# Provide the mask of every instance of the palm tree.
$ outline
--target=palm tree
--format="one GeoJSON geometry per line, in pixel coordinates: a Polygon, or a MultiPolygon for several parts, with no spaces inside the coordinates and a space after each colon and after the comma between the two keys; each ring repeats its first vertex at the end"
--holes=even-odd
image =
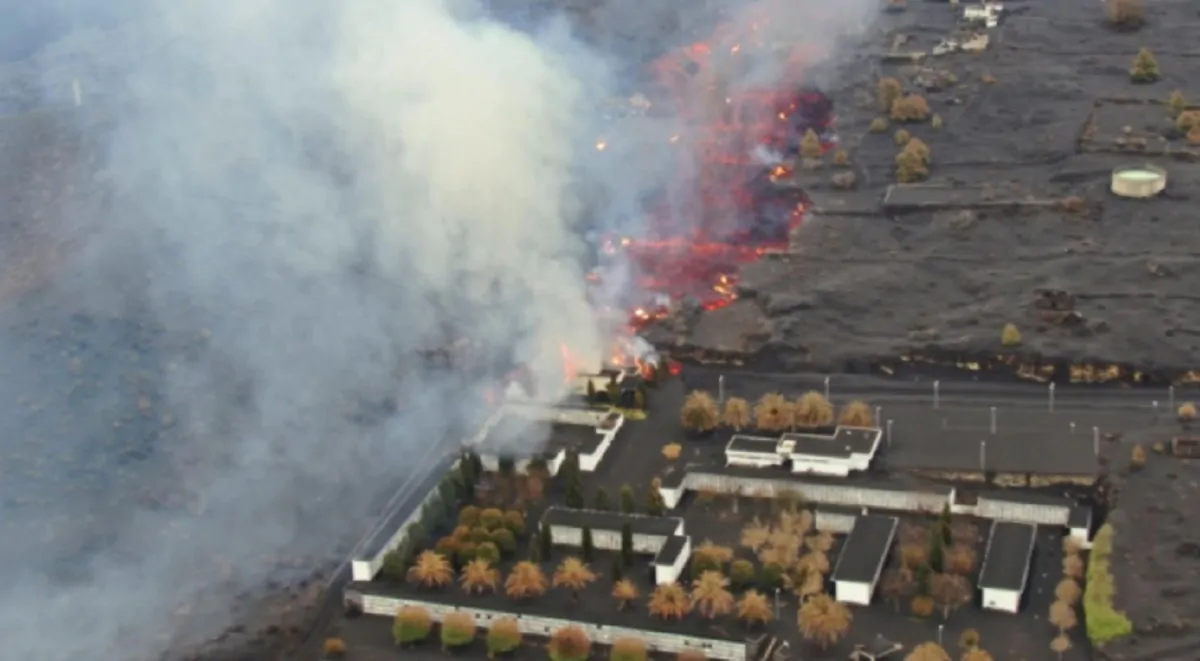
{"type": "Polygon", "coordinates": [[[917,646],[906,656],[904,661],[951,661],[951,657],[946,650],[936,643],[932,642],[926,642],[917,646]]]}
{"type": "Polygon", "coordinates": [[[688,395],[683,405],[680,415],[681,423],[685,430],[700,432],[711,431],[717,427],[719,420],[719,412],[716,402],[706,391],[694,391],[688,395]]]}
{"type": "Polygon", "coordinates": [[[794,425],[804,427],[823,427],[831,424],[834,419],[833,407],[821,393],[811,390],[800,397],[795,407],[794,420],[794,425]]]}
{"type": "Polygon", "coordinates": [[[803,578],[798,584],[794,586],[794,593],[803,601],[809,598],[824,592],[825,586],[824,574],[811,570],[803,570],[803,578]]]}
{"type": "Polygon", "coordinates": [[[798,614],[798,624],[804,639],[817,643],[824,650],[839,641],[849,630],[853,617],[847,607],[826,594],[821,594],[808,599],[800,608],[798,614]]]}
{"type": "Polygon", "coordinates": [[[830,564],[826,554],[818,551],[812,551],[800,558],[798,563],[800,567],[814,573],[825,574],[830,571],[830,564]]]}
{"type": "Polygon", "coordinates": [[[685,590],[677,583],[658,585],[650,597],[648,605],[651,614],[662,619],[673,619],[680,620],[691,611],[691,602],[685,590]]]}
{"type": "Polygon", "coordinates": [[[612,595],[618,602],[618,610],[623,611],[629,606],[629,604],[639,596],[639,591],[635,584],[627,579],[623,579],[616,582],[613,587],[612,595]]]}
{"type": "Polygon", "coordinates": [[[728,591],[729,579],[717,571],[704,571],[693,583],[691,598],[692,605],[704,618],[712,619],[733,612],[735,604],[733,595],[728,591]]]}
{"type": "Polygon", "coordinates": [[[577,558],[567,557],[558,567],[553,575],[552,582],[553,587],[567,589],[571,594],[571,601],[578,601],[578,594],[597,579],[596,575],[587,565],[577,558]]]}
{"type": "Polygon", "coordinates": [[[464,591],[469,594],[476,593],[480,594],[486,591],[495,591],[499,577],[499,572],[486,559],[473,559],[461,571],[460,582],[464,591]]]}
{"type": "Polygon", "coordinates": [[[855,400],[849,403],[841,410],[839,417],[838,424],[851,427],[873,427],[875,424],[874,417],[870,408],[865,402],[855,400]]]}
{"type": "Polygon", "coordinates": [[[826,553],[831,550],[834,544],[834,539],[831,533],[827,531],[822,531],[815,535],[805,538],[805,546],[812,551],[817,552],[826,553]]]}
{"type": "Polygon", "coordinates": [[[541,569],[534,563],[525,561],[517,563],[510,572],[505,582],[505,590],[508,597],[516,600],[527,599],[539,596],[545,593],[547,581],[541,569]]]}
{"type": "Polygon", "coordinates": [[[754,409],[755,426],[761,431],[782,431],[791,427],[793,422],[794,408],[790,401],[778,393],[768,393],[759,400],[754,409]]]}
{"type": "Polygon", "coordinates": [[[744,527],[741,533],[741,545],[746,548],[756,553],[766,545],[770,537],[771,531],[770,527],[755,517],[748,525],[744,527]]]}
{"type": "Polygon", "coordinates": [[[736,613],[738,618],[749,627],[768,623],[773,617],[773,613],[767,598],[759,592],[754,590],[748,590],[737,603],[736,613]]]}
{"type": "Polygon", "coordinates": [[[751,421],[751,414],[750,407],[747,401],[742,398],[734,397],[727,400],[724,407],[722,422],[735,431],[740,431],[748,426],[751,421]]]}
{"type": "Polygon", "coordinates": [[[407,574],[408,581],[424,588],[438,588],[443,587],[451,583],[453,579],[453,570],[448,560],[442,555],[432,551],[424,551],[419,555],[407,574]]]}
{"type": "Polygon", "coordinates": [[[694,550],[694,555],[697,555],[716,563],[723,564],[733,561],[734,555],[732,548],[716,545],[710,540],[706,540],[694,550]]]}

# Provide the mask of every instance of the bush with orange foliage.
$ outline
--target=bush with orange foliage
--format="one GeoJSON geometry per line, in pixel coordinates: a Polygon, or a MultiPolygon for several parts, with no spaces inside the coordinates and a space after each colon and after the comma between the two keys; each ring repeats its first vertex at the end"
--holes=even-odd
{"type": "Polygon", "coordinates": [[[574,626],[569,626],[556,630],[551,636],[547,647],[551,661],[586,661],[590,653],[591,647],[591,640],[581,627],[574,626]]]}

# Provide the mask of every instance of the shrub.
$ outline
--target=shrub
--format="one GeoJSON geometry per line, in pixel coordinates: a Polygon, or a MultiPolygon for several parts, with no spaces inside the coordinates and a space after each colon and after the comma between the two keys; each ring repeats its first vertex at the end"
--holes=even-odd
{"type": "Polygon", "coordinates": [[[339,659],[344,657],[346,653],[346,646],[344,641],[340,638],[326,638],[323,644],[323,653],[326,657],[334,659],[339,659]]]}
{"type": "Polygon", "coordinates": [[[755,581],[755,569],[752,562],[745,560],[736,560],[730,564],[729,576],[732,587],[736,590],[742,590],[750,586],[755,581]]]}
{"type": "Polygon", "coordinates": [[[822,155],[822,147],[821,142],[815,131],[811,128],[806,131],[801,140],[799,152],[802,157],[806,159],[820,159],[822,155]]]}
{"type": "Polygon", "coordinates": [[[934,114],[931,120],[931,126],[934,130],[938,130],[942,128],[944,124],[943,120],[940,115],[934,114]]]}
{"type": "Polygon", "coordinates": [[[981,82],[985,85],[994,85],[997,81],[996,77],[990,73],[986,73],[981,76],[981,82]]]}
{"type": "Polygon", "coordinates": [[[517,544],[514,533],[509,528],[499,528],[492,532],[490,538],[491,543],[497,547],[503,554],[510,554],[516,551],[517,544]]]}
{"type": "Polygon", "coordinates": [[[1111,524],[1106,524],[1095,534],[1087,574],[1087,582],[1083,597],[1086,629],[1089,640],[1097,646],[1128,635],[1132,633],[1132,624],[1128,618],[1113,607],[1113,577],[1109,568],[1109,562],[1112,551],[1114,530],[1111,524]]]}
{"type": "Polygon", "coordinates": [[[929,118],[930,113],[927,101],[919,95],[911,94],[895,100],[890,108],[890,116],[892,120],[900,122],[922,122],[929,118]]]}
{"type": "Polygon", "coordinates": [[[645,661],[647,658],[647,645],[642,639],[630,637],[623,637],[615,640],[612,645],[610,653],[610,661],[645,661]]]}
{"type": "Polygon", "coordinates": [[[851,190],[855,188],[857,184],[857,177],[854,172],[848,171],[832,174],[831,181],[834,187],[844,190],[851,190]]]}
{"type": "Polygon", "coordinates": [[[424,641],[429,635],[432,625],[432,620],[428,611],[423,608],[412,606],[405,606],[399,610],[395,619],[393,629],[393,634],[396,644],[402,646],[424,641]]]}
{"type": "Polygon", "coordinates": [[[842,167],[849,165],[849,158],[847,153],[843,150],[839,150],[834,153],[832,160],[833,164],[842,167]]]}
{"type": "Polygon", "coordinates": [[[804,394],[798,399],[793,411],[793,421],[797,426],[806,427],[820,427],[828,425],[834,421],[834,411],[832,405],[820,392],[811,391],[804,394]]]}
{"type": "Polygon", "coordinates": [[[1167,103],[1168,112],[1171,118],[1177,118],[1187,110],[1187,101],[1181,90],[1175,90],[1169,95],[1167,103]]]}
{"type": "Polygon", "coordinates": [[[1182,133],[1186,133],[1197,127],[1200,127],[1200,111],[1194,110],[1183,110],[1176,118],[1176,127],[1182,133]]]}
{"type": "Polygon", "coordinates": [[[912,138],[910,132],[904,129],[899,129],[894,134],[894,142],[899,146],[905,146],[912,138]]]}
{"type": "Polygon", "coordinates": [[[504,513],[499,509],[491,508],[480,511],[480,525],[486,530],[491,531],[500,528],[504,522],[504,513]]]}
{"type": "Polygon", "coordinates": [[[1001,335],[1001,342],[1003,346],[1010,347],[1019,346],[1022,341],[1021,333],[1014,324],[1008,323],[1003,327],[1001,335]]]}
{"type": "Polygon", "coordinates": [[[706,432],[715,429],[719,422],[719,413],[716,402],[707,392],[699,391],[694,391],[686,398],[680,413],[681,424],[687,431],[706,432]]]}
{"type": "Polygon", "coordinates": [[[501,558],[501,554],[497,545],[489,541],[478,545],[475,549],[473,554],[470,559],[479,559],[484,560],[493,565],[497,564],[501,558]]]}
{"type": "Polygon", "coordinates": [[[884,118],[880,117],[872,120],[868,130],[873,133],[884,133],[889,127],[889,122],[884,118]]]}
{"type": "Polygon", "coordinates": [[[865,402],[856,400],[849,403],[841,410],[839,417],[838,423],[845,426],[864,427],[871,427],[875,424],[873,412],[865,402]]]}
{"type": "Polygon", "coordinates": [[[1132,469],[1139,469],[1145,465],[1147,457],[1144,447],[1140,444],[1137,444],[1132,447],[1130,463],[1132,469]]]}
{"type": "Polygon", "coordinates": [[[486,637],[486,645],[490,655],[510,653],[520,647],[522,636],[516,618],[507,617],[494,621],[491,626],[486,637]]]}
{"type": "Polygon", "coordinates": [[[552,661],[586,661],[589,655],[591,647],[591,642],[584,630],[576,626],[568,626],[557,630],[551,635],[548,645],[549,655],[552,661]]]}
{"type": "Polygon", "coordinates": [[[1200,146],[1200,126],[1196,126],[1189,131],[1186,135],[1186,141],[1191,145],[1196,146],[1200,146]]]}
{"type": "Polygon", "coordinates": [[[664,446],[661,451],[662,455],[669,460],[674,460],[678,459],[682,451],[682,446],[677,443],[671,443],[664,446]]]}
{"type": "Polygon", "coordinates": [[[476,625],[474,617],[468,613],[459,611],[445,615],[441,625],[441,640],[444,648],[449,649],[463,647],[473,642],[476,636],[476,625]]]}
{"type": "Polygon", "coordinates": [[[896,179],[901,183],[912,183],[924,179],[928,174],[928,166],[930,154],[928,147],[918,139],[912,138],[905,146],[896,157],[896,179]]]}
{"type": "Polygon", "coordinates": [[[469,529],[479,525],[481,511],[478,507],[467,505],[462,508],[459,513],[458,522],[460,526],[465,526],[469,529]]]}
{"type": "Polygon", "coordinates": [[[902,91],[902,87],[897,79],[890,77],[886,77],[879,80],[877,84],[877,96],[879,107],[882,111],[887,112],[891,110],[895,102],[901,97],[902,91]]]}
{"type": "Polygon", "coordinates": [[[765,590],[772,590],[779,587],[783,584],[783,569],[780,565],[773,563],[768,563],[763,566],[759,579],[760,587],[765,590]]]}
{"type": "Polygon", "coordinates": [[[513,533],[514,536],[520,536],[524,534],[526,529],[525,517],[524,513],[518,510],[510,510],[504,513],[504,526],[513,533]]]}
{"type": "Polygon", "coordinates": [[[1197,415],[1197,409],[1194,403],[1184,403],[1179,406],[1177,410],[1177,416],[1182,421],[1191,421],[1195,419],[1197,415]]]}
{"type": "Polygon", "coordinates": [[[911,612],[915,617],[922,618],[928,617],[933,613],[934,607],[934,603],[931,597],[922,595],[918,595],[911,600],[910,607],[911,612]]]}
{"type": "Polygon", "coordinates": [[[1131,30],[1141,27],[1145,22],[1145,12],[1142,0],[1107,0],[1105,4],[1107,21],[1112,25],[1121,29],[1131,30]]]}
{"type": "Polygon", "coordinates": [[[1129,73],[1131,81],[1135,83],[1142,84],[1155,82],[1161,78],[1161,74],[1157,63],[1152,53],[1147,48],[1141,48],[1133,60],[1129,73]]]}

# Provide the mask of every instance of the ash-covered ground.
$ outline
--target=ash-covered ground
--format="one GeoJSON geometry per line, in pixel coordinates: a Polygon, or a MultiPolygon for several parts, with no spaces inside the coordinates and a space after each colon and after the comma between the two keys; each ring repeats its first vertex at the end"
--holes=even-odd
{"type": "Polygon", "coordinates": [[[1104,23],[1104,5],[1091,0],[1050,3],[1011,2],[986,51],[928,58],[920,64],[883,62],[887,51],[927,51],[954,28],[957,10],[943,3],[912,2],[904,12],[882,16],[870,38],[843,65],[830,92],[836,101],[839,135],[859,187],[849,192],[836,189],[830,179],[841,167],[798,172],[794,183],[808,190],[817,208],[793,235],[791,249],[742,269],[739,286],[742,299],[729,307],[657,329],[658,344],[739,357],[768,356],[790,368],[839,369],[913,351],[994,355],[1001,347],[1001,327],[1014,323],[1023,335],[1022,351],[1061,361],[1085,360],[1148,367],[1194,368],[1200,343],[1200,321],[1194,288],[1198,266],[1194,204],[1200,189],[1200,169],[1192,159],[1151,155],[1163,149],[1186,150],[1162,104],[1174,89],[1200,103],[1200,52],[1194,47],[1200,16],[1194,4],[1183,0],[1147,3],[1148,25],[1135,32],[1115,32],[1104,23]],[[1047,201],[1081,197],[1085,208],[1072,213],[1054,205],[902,211],[882,205],[887,186],[894,182],[895,131],[902,127],[928,144],[933,154],[928,185],[960,186],[959,196],[984,200],[1047,201]],[[884,133],[867,130],[877,116],[876,81],[885,75],[897,78],[907,91],[923,94],[943,124],[890,125],[884,133]],[[1167,191],[1153,200],[1122,200],[1108,192],[1113,167],[1148,162],[1168,170],[1167,191]],[[1156,55],[1163,79],[1150,85],[1132,85],[1128,72],[1135,53],[1144,46],[1156,55]],[[1075,299],[1069,315],[1035,307],[1042,289],[1064,291],[1075,299]],[[1095,104],[1121,98],[1153,102],[1135,105],[1095,104]]]}

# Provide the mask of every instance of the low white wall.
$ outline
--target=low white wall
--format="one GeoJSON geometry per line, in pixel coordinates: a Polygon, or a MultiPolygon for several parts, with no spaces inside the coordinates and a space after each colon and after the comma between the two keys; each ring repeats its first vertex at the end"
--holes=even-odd
{"type": "Polygon", "coordinates": [[[784,457],[777,454],[743,452],[726,450],[726,465],[753,467],[757,468],[762,467],[781,466],[785,461],[784,457]]]}
{"type": "Polygon", "coordinates": [[[681,552],[672,565],[655,565],[656,584],[661,585],[671,584],[677,581],[692,553],[691,542],[690,536],[685,541],[683,548],[681,552]]]}
{"type": "Polygon", "coordinates": [[[1020,603],[1021,593],[1016,591],[1009,590],[984,588],[982,591],[982,605],[984,609],[995,610],[1016,614],[1020,609],[1020,603]]]}
{"type": "Polygon", "coordinates": [[[944,505],[951,502],[953,493],[945,494],[910,491],[865,488],[858,485],[843,485],[807,483],[802,479],[753,478],[698,472],[691,472],[684,479],[684,489],[701,490],[727,494],[737,493],[747,496],[774,498],[781,492],[798,492],[809,503],[905,511],[940,512],[944,505]]]}
{"type": "Polygon", "coordinates": [[[580,425],[595,427],[609,415],[607,411],[549,406],[544,404],[510,402],[505,405],[505,413],[525,418],[532,421],[561,424],[580,425]]]}
{"type": "Polygon", "coordinates": [[[1004,521],[1045,525],[1067,526],[1070,514],[1070,508],[1067,504],[1057,505],[1012,502],[1005,500],[996,500],[980,496],[976,506],[976,515],[982,518],[1004,521]]]}
{"type": "MultiPolygon", "coordinates": [[[[414,510],[395,531],[379,553],[369,558],[355,558],[351,563],[352,581],[370,581],[377,575],[382,566],[384,555],[400,546],[407,537],[412,527],[421,519],[425,507],[439,497],[440,480],[424,497],[414,510]]],[[[457,471],[462,459],[455,461],[451,467],[451,471],[457,471]]]]}
{"type": "MultiPolygon", "coordinates": [[[[367,614],[393,618],[401,607],[414,606],[427,609],[434,620],[440,622],[445,615],[454,612],[468,612],[475,618],[478,626],[488,629],[493,621],[504,618],[515,618],[523,635],[546,637],[562,627],[577,626],[585,631],[593,643],[607,645],[620,638],[629,637],[645,640],[649,651],[674,654],[687,650],[699,651],[710,659],[725,661],[747,661],[747,643],[728,641],[614,626],[609,626],[558,618],[552,618],[509,612],[458,606],[449,606],[432,602],[366,594],[361,594],[362,611],[367,614]]],[[[355,594],[347,590],[347,600],[355,600],[355,594]]]]}
{"type": "Polygon", "coordinates": [[[857,518],[855,515],[823,511],[817,508],[814,520],[814,527],[821,532],[827,532],[835,534],[848,534],[853,528],[857,518]]]}
{"type": "MultiPolygon", "coordinates": [[[[577,547],[582,547],[582,528],[556,525],[551,527],[551,540],[554,545],[577,547]]],[[[653,554],[658,552],[666,542],[666,536],[660,535],[649,535],[635,533],[632,540],[634,553],[653,554]]],[[[612,551],[619,551],[621,547],[621,531],[592,530],[593,545],[596,549],[612,551]]]]}
{"type": "Polygon", "coordinates": [[[835,599],[840,602],[865,606],[869,606],[872,600],[873,585],[850,581],[835,581],[835,599]]]}
{"type": "Polygon", "coordinates": [[[843,461],[793,455],[792,460],[792,472],[798,474],[814,474],[838,477],[847,477],[851,470],[851,466],[843,461]]]}

